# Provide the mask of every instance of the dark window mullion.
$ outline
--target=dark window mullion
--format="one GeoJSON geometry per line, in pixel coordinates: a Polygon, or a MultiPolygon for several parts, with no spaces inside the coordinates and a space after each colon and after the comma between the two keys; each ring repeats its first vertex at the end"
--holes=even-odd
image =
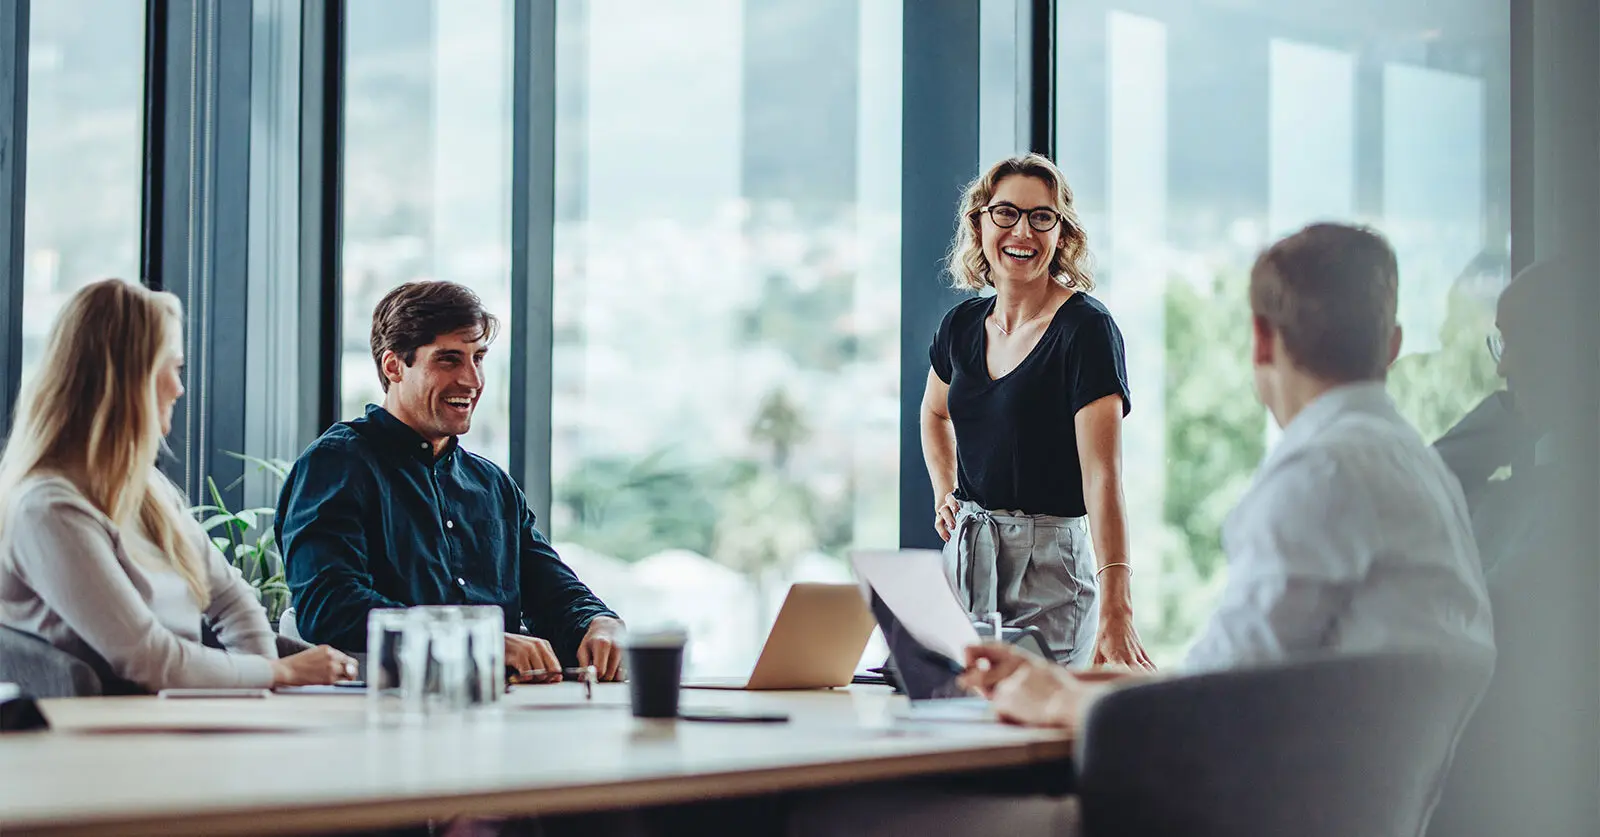
{"type": "Polygon", "coordinates": [[[298,331],[304,338],[301,365],[302,394],[298,401],[297,436],[306,444],[339,419],[341,386],[342,214],[344,69],[346,5],[344,0],[307,0],[303,8],[301,49],[302,61],[300,130],[302,139],[300,159],[300,282],[301,318],[298,331]]]}
{"type": "Polygon", "coordinates": [[[165,287],[162,274],[163,262],[165,187],[165,130],[167,91],[168,31],[169,0],[148,0],[146,7],[145,40],[145,72],[143,114],[143,158],[140,280],[148,287],[159,290],[165,287]]]}
{"type": "Polygon", "coordinates": [[[512,185],[511,210],[512,289],[510,427],[510,474],[519,482],[539,520],[548,527],[552,498],[550,470],[553,344],[553,262],[555,207],[556,0],[516,0],[513,21],[512,185]]]}
{"type": "Polygon", "coordinates": [[[1055,124],[1055,74],[1056,0],[1027,0],[1031,8],[1030,44],[1019,46],[1030,51],[1029,76],[1027,80],[1029,100],[1029,134],[1027,138],[1028,149],[1054,159],[1056,151],[1055,124]]]}
{"type": "Polygon", "coordinates": [[[14,0],[0,5],[0,71],[0,296],[5,302],[0,307],[0,438],[8,435],[20,387],[22,356],[22,316],[27,115],[30,0],[14,0]]]}
{"type": "Polygon", "coordinates": [[[903,35],[901,347],[900,544],[906,548],[937,548],[941,545],[932,524],[933,494],[922,457],[919,423],[921,401],[928,373],[928,345],[944,313],[962,297],[944,280],[942,258],[954,231],[953,214],[965,184],[975,175],[979,164],[979,134],[980,12],[977,0],[907,0],[904,10],[903,35]]]}

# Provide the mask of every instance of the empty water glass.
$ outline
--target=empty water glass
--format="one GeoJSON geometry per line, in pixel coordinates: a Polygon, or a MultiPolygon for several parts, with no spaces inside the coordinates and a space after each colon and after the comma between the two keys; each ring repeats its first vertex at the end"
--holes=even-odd
{"type": "Polygon", "coordinates": [[[402,659],[407,627],[414,616],[409,609],[396,608],[392,609],[375,609],[369,612],[367,653],[365,674],[369,719],[380,723],[399,720],[403,714],[402,697],[402,659]]]}
{"type": "Polygon", "coordinates": [[[470,707],[496,707],[505,689],[504,613],[499,606],[425,606],[405,609],[382,609],[370,611],[367,673],[369,717],[378,724],[420,721],[429,717],[459,717],[470,707]]]}
{"type": "Polygon", "coordinates": [[[467,702],[469,706],[486,707],[498,707],[505,690],[506,678],[505,665],[504,616],[500,606],[484,605],[463,607],[467,631],[467,702]]]}
{"type": "Polygon", "coordinates": [[[412,607],[400,653],[402,700],[406,713],[414,718],[424,715],[455,716],[467,706],[467,624],[462,608],[451,606],[412,607]]]}

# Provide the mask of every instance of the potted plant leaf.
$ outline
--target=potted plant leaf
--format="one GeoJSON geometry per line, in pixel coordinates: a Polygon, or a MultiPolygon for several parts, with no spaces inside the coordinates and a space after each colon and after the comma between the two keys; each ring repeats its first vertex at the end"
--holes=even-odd
{"type": "MultiPolygon", "coordinates": [[[[193,507],[190,511],[196,516],[216,547],[252,587],[266,610],[269,621],[276,631],[282,613],[289,605],[290,596],[272,522],[276,509],[265,507],[229,511],[213,479],[207,477],[207,487],[213,503],[193,507]]],[[[257,470],[272,477],[277,487],[281,487],[292,463],[283,460],[266,459],[224,451],[228,455],[256,466],[257,470]]]]}

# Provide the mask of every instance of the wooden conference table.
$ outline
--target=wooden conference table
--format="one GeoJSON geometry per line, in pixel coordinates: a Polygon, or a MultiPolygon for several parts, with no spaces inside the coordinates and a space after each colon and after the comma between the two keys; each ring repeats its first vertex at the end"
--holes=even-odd
{"type": "Polygon", "coordinates": [[[264,700],[164,700],[148,697],[42,701],[53,731],[0,735],[0,834],[224,835],[296,833],[399,826],[464,815],[553,815],[786,792],[846,784],[1061,762],[1071,757],[1071,741],[1060,732],[1018,729],[997,724],[896,720],[896,708],[905,704],[883,687],[854,687],[837,691],[766,693],[685,690],[684,706],[787,712],[792,721],[780,725],[635,720],[627,710],[627,686],[603,683],[587,702],[578,683],[516,687],[498,715],[396,727],[368,726],[364,696],[278,694],[264,700]]]}

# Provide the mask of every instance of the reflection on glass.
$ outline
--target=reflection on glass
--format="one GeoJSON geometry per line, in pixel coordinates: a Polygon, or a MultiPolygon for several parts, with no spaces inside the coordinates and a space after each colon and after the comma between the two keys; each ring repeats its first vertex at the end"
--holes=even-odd
{"type": "Polygon", "coordinates": [[[137,281],[139,272],[141,200],[144,39],[144,3],[140,0],[58,0],[32,4],[30,17],[23,296],[22,368],[25,380],[38,363],[50,325],[70,294],[93,280],[114,276],[137,281]]]}
{"type": "Polygon", "coordinates": [[[900,0],[685,0],[668,4],[589,0],[559,7],[556,273],[551,533],[564,557],[594,589],[634,624],[676,620],[689,630],[688,671],[697,674],[747,674],[789,582],[849,580],[845,551],[853,546],[892,546],[898,542],[900,50],[900,0]]]}
{"type": "Polygon", "coordinates": [[[1408,346],[1390,376],[1390,391],[1427,438],[1434,439],[1498,384],[1484,340],[1492,327],[1494,298],[1507,279],[1509,176],[1509,20],[1506,0],[1475,0],[1447,7],[1360,2],[1332,13],[1306,4],[1091,0],[1059,4],[1057,51],[1059,161],[1073,187],[1098,263],[1100,293],[1126,334],[1134,410],[1126,426],[1124,449],[1133,557],[1144,569],[1135,590],[1139,627],[1157,664],[1174,664],[1211,606],[1225,572],[1220,525],[1270,443],[1267,417],[1254,398],[1245,289],[1250,266],[1259,248],[1313,220],[1359,221],[1383,229],[1398,251],[1401,275],[1400,319],[1408,346]]]}
{"type": "Polygon", "coordinates": [[[381,296],[403,282],[444,278],[471,287],[500,319],[503,333],[485,359],[486,385],[463,446],[506,467],[509,453],[510,195],[511,3],[506,0],[349,0],[347,24],[343,232],[342,417],[358,417],[368,403],[382,403],[383,391],[370,351],[371,315],[381,296]]]}

